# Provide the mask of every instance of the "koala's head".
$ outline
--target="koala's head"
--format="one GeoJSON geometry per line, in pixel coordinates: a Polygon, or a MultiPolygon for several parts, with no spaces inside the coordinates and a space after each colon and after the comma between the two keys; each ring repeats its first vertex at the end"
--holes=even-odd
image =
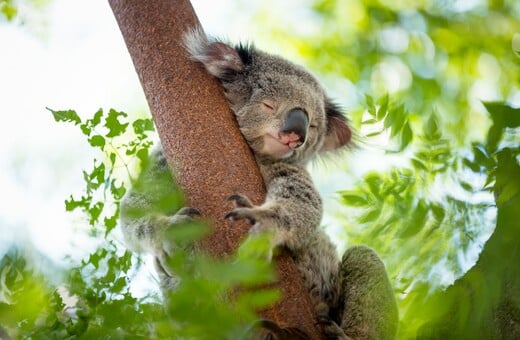
{"type": "Polygon", "coordinates": [[[220,41],[208,40],[202,31],[197,30],[185,35],[186,46],[192,57],[203,64],[208,72],[220,80],[224,87],[226,95],[236,116],[241,132],[260,161],[271,161],[282,160],[293,163],[305,163],[318,153],[337,149],[350,143],[352,133],[339,109],[329,99],[322,88],[313,76],[302,67],[281,58],[257,50],[250,46],[239,45],[234,47],[220,41]]]}

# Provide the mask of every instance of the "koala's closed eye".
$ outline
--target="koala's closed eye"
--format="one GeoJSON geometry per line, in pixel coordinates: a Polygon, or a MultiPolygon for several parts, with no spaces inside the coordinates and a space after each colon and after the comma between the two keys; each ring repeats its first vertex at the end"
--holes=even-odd
{"type": "Polygon", "coordinates": [[[262,110],[266,112],[267,113],[273,113],[277,111],[276,109],[276,105],[273,101],[269,100],[263,100],[261,103],[262,110]]]}

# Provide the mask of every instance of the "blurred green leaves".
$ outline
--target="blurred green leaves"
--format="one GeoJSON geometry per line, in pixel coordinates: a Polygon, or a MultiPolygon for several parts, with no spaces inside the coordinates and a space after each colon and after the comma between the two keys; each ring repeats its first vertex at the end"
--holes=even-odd
{"type": "MultiPolygon", "coordinates": [[[[153,183],[147,182],[145,176],[135,176],[136,171],[131,166],[132,162],[139,163],[142,171],[147,171],[154,165],[149,162],[150,135],[155,130],[151,119],[136,119],[129,122],[127,114],[111,109],[106,113],[100,109],[87,119],[83,119],[73,110],[49,110],[57,121],[77,126],[97,155],[90,171],[83,171],[84,190],[78,199],[72,195],[65,202],[66,211],[78,210],[83,213],[99,243],[97,248],[78,264],[55,270],[51,278],[34,267],[22,250],[13,249],[0,260],[0,324],[12,338],[60,339],[64,338],[107,339],[117,338],[236,339],[245,338],[258,310],[275,302],[279,296],[278,291],[264,286],[276,280],[273,268],[266,256],[257,256],[268,252],[269,240],[265,237],[250,238],[236,254],[223,259],[216,259],[195,250],[194,244],[209,231],[201,222],[175,225],[167,236],[178,246],[167,262],[179,281],[179,286],[164,297],[165,305],[154,293],[139,299],[133,296],[130,284],[142,262],[140,258],[126,250],[113,238],[112,231],[117,225],[120,201],[125,193],[128,176],[135,186],[154,191],[160,187],[173,185],[171,176],[155,178],[153,183]]],[[[156,206],[148,212],[138,211],[134,213],[174,212],[183,204],[179,189],[172,187],[171,193],[157,196],[156,206]]]]}
{"type": "MultiPolygon", "coordinates": [[[[179,286],[168,294],[166,307],[169,315],[173,320],[172,325],[175,335],[198,339],[227,339],[244,338],[247,330],[256,318],[256,311],[275,302],[279,296],[278,292],[270,288],[260,288],[259,284],[273,282],[275,278],[273,270],[266,257],[259,257],[254,255],[269,247],[269,238],[255,238],[241,246],[242,250],[230,258],[217,260],[199,252],[177,252],[169,261],[170,266],[180,280],[179,286]]],[[[187,245],[200,238],[200,234],[196,232],[206,230],[201,226],[191,224],[170,230],[171,238],[182,243],[188,241],[187,245]]]]}
{"type": "MultiPolygon", "coordinates": [[[[509,297],[520,285],[519,278],[511,280],[508,273],[520,267],[516,257],[510,258],[517,246],[491,248],[497,263],[490,262],[476,274],[472,271],[466,275],[460,259],[472,249],[487,225],[495,225],[494,229],[515,239],[519,229],[518,225],[504,231],[494,216],[502,206],[518,205],[520,194],[520,132],[519,125],[520,111],[504,103],[485,103],[493,123],[488,132],[486,143],[474,143],[467,147],[456,147],[444,137],[435,114],[430,116],[415,135],[408,166],[394,167],[387,171],[367,173],[353,189],[340,191],[342,202],[350,208],[343,213],[351,243],[365,243],[375,248],[383,256],[401,299],[401,321],[400,336],[405,339],[427,337],[458,338],[472,334],[478,336],[480,327],[486,327],[488,336],[511,331],[511,327],[499,331],[497,323],[486,323],[501,300],[509,297]],[[451,286],[450,293],[442,296],[438,279],[433,279],[438,271],[453,277],[462,277],[464,284],[451,286]],[[451,333],[446,333],[438,326],[451,316],[457,323],[451,333]],[[471,297],[476,288],[481,296],[477,299],[471,297]],[[508,267],[503,273],[496,268],[508,267]]],[[[389,114],[374,114],[378,107],[386,107],[387,98],[377,101],[367,96],[367,110],[374,121],[367,124],[383,123],[389,114]]],[[[393,121],[384,125],[382,132],[393,127],[393,121]]],[[[517,303],[509,308],[520,308],[517,303]]]]}
{"type": "Polygon", "coordinates": [[[410,125],[409,118],[409,114],[406,110],[404,104],[396,105],[390,105],[388,94],[379,99],[376,103],[370,95],[365,95],[367,106],[367,113],[371,118],[362,122],[363,125],[379,125],[380,129],[365,135],[368,137],[373,137],[380,134],[387,129],[390,129],[389,137],[392,138],[397,137],[397,150],[393,150],[396,152],[401,152],[413,141],[413,132],[410,125]]]}

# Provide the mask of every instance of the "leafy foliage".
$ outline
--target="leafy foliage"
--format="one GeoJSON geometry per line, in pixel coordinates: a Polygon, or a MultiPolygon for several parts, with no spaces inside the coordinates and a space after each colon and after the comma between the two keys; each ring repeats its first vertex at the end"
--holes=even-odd
{"type": "MultiPolygon", "coordinates": [[[[64,278],[58,283],[47,274],[33,268],[22,251],[14,248],[0,260],[0,323],[14,338],[182,338],[212,339],[217,338],[243,338],[255,317],[255,311],[272,303],[277,299],[278,293],[272,289],[251,289],[259,284],[271,282],[275,276],[265,256],[258,256],[258,252],[267,252],[268,240],[264,238],[252,240],[242,246],[241,251],[227,259],[217,260],[199,252],[192,251],[194,243],[208,231],[201,223],[176,226],[167,237],[171,237],[182,247],[170,258],[170,267],[180,280],[179,288],[165,296],[166,308],[158,297],[152,293],[142,298],[133,297],[130,282],[142,263],[140,258],[125,250],[112,236],[119,215],[119,203],[126,191],[124,175],[135,182],[132,161],[146,166],[151,141],[149,135],[155,130],[151,119],[137,119],[129,123],[127,114],[110,109],[106,115],[100,108],[90,119],[83,119],[73,110],[49,110],[57,122],[65,122],[77,126],[88,142],[102,156],[93,160],[92,170],[83,172],[85,187],[80,199],[72,196],[64,202],[67,211],[79,210],[84,214],[99,245],[97,249],[78,264],[71,264],[69,268],[57,270],[52,276],[64,278]]],[[[169,204],[174,211],[183,204],[178,189],[172,188],[176,198],[159,204],[169,204]]]]}
{"type": "Polygon", "coordinates": [[[85,182],[85,194],[79,198],[75,198],[71,195],[65,202],[67,212],[79,209],[86,213],[89,217],[89,223],[93,228],[93,233],[103,228],[97,228],[102,215],[105,237],[115,228],[117,219],[119,215],[119,203],[126,191],[123,181],[117,181],[117,169],[121,167],[127,170],[126,176],[133,178],[129,164],[137,159],[145,159],[148,155],[148,151],[152,143],[147,134],[155,130],[151,119],[138,119],[133,122],[133,131],[127,131],[128,123],[120,123],[120,117],[127,117],[126,113],[111,109],[106,116],[100,108],[93,116],[83,122],[77,113],[73,110],[66,110],[56,111],[48,108],[57,122],[70,122],[79,127],[91,146],[99,149],[104,153],[101,162],[94,158],[92,170],[83,172],[83,178],[85,182]],[[131,140],[127,142],[122,142],[124,134],[130,135],[131,140]],[[106,198],[111,197],[112,201],[106,198]]]}
{"type": "Polygon", "coordinates": [[[506,338],[519,322],[520,300],[510,297],[518,292],[518,261],[518,247],[503,240],[517,237],[518,223],[502,218],[506,214],[511,220],[510,207],[517,207],[520,187],[519,154],[520,137],[518,104],[520,71],[515,46],[520,26],[520,14],[517,1],[448,2],[444,1],[361,1],[313,0],[309,16],[317,19],[307,29],[291,32],[277,23],[288,23],[271,12],[260,12],[259,19],[270,18],[272,25],[262,25],[263,34],[275,36],[311,67],[321,73],[330,84],[347,84],[348,92],[333,91],[348,103],[352,120],[370,144],[387,144],[383,151],[405,161],[368,172],[352,187],[339,193],[345,208],[337,213],[348,235],[349,244],[364,243],[376,249],[386,263],[400,302],[401,321],[399,338],[506,338]],[[501,312],[509,317],[502,320],[497,316],[501,312]]]}

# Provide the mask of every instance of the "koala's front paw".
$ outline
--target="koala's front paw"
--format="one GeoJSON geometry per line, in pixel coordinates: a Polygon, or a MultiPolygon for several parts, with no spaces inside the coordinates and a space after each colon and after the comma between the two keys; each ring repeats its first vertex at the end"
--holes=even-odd
{"type": "Polygon", "coordinates": [[[200,217],[201,213],[197,209],[190,207],[182,207],[173,217],[174,220],[175,218],[175,223],[186,222],[196,217],[200,217]]]}
{"type": "Polygon", "coordinates": [[[250,201],[248,197],[241,195],[236,194],[229,196],[227,199],[227,201],[231,201],[234,205],[236,207],[246,207],[250,208],[254,207],[254,204],[250,201]]]}
{"type": "Polygon", "coordinates": [[[269,263],[272,259],[274,250],[277,246],[277,234],[276,213],[272,210],[263,206],[255,206],[247,197],[240,195],[233,195],[228,198],[228,201],[232,201],[235,208],[226,214],[224,218],[232,221],[241,220],[245,220],[252,225],[249,231],[250,237],[240,246],[239,253],[245,253],[255,257],[261,258],[265,257],[269,263]],[[249,246],[251,242],[256,242],[265,237],[268,244],[268,248],[257,245],[252,247],[249,246]]]}
{"type": "Polygon", "coordinates": [[[158,246],[154,252],[156,257],[156,267],[158,274],[159,272],[173,278],[174,274],[168,271],[168,260],[178,248],[178,246],[175,242],[175,240],[168,236],[168,231],[178,225],[192,221],[195,218],[201,216],[200,212],[196,209],[191,207],[182,207],[174,216],[169,216],[165,224],[162,234],[159,235],[158,246]]]}
{"type": "Polygon", "coordinates": [[[245,196],[235,194],[227,198],[227,200],[232,202],[235,208],[226,214],[224,218],[232,221],[241,220],[245,220],[253,226],[249,232],[253,234],[274,229],[274,225],[273,221],[276,216],[274,212],[267,208],[260,206],[256,206],[245,196]]]}
{"type": "Polygon", "coordinates": [[[171,255],[171,252],[174,251],[177,246],[174,239],[168,235],[170,230],[174,229],[177,226],[182,224],[191,222],[195,218],[201,215],[197,209],[190,207],[184,207],[178,210],[176,214],[171,216],[167,216],[165,220],[162,220],[163,225],[161,231],[158,235],[161,246],[159,249],[161,251],[165,251],[167,255],[171,255]]]}
{"type": "Polygon", "coordinates": [[[317,325],[319,325],[326,339],[349,340],[353,340],[348,336],[346,335],[341,327],[333,320],[328,316],[322,315],[318,315],[317,320],[317,325]]]}

